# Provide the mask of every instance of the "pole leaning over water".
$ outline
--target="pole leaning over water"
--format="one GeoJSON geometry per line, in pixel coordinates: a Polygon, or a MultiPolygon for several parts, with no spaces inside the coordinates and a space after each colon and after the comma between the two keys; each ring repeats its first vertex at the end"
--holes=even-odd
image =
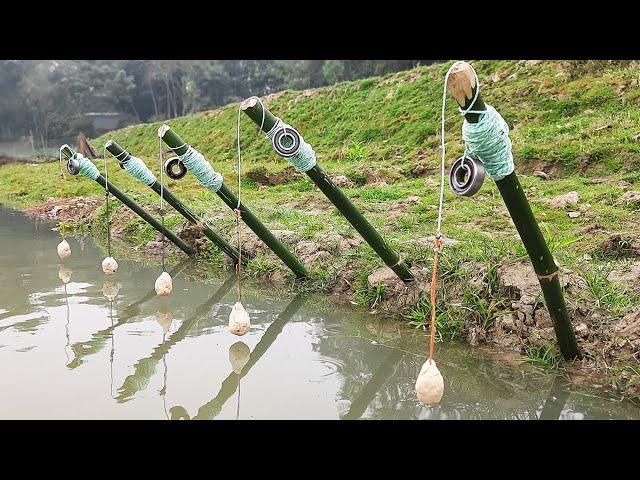
{"type": "MultiPolygon", "coordinates": [[[[155,229],[163,234],[173,243],[184,252],[188,255],[193,255],[193,250],[184,241],[172,232],[163,227],[161,223],[142,208],[142,207],[116,187],[106,180],[102,175],[99,174],[94,180],[104,188],[108,188],[109,192],[112,194],[155,229]]],[[[61,148],[62,153],[67,157],[67,160],[71,159],[76,153],[67,145],[63,145],[61,148]]],[[[87,158],[85,161],[90,162],[87,158]]]]}
{"type": "MultiPolygon", "coordinates": [[[[538,278],[553,325],[560,350],[566,361],[581,357],[566,306],[559,279],[559,270],[545,240],[514,170],[512,173],[495,182],[533,265],[534,270],[538,278]]],[[[469,110],[477,92],[477,97],[472,109],[474,111],[486,111],[487,109],[475,80],[476,76],[471,65],[461,62],[457,68],[451,71],[447,88],[463,110],[469,110]]],[[[474,124],[479,122],[480,114],[470,112],[465,115],[466,121],[474,124]]]]}
{"type": "MultiPolygon", "coordinates": [[[[244,204],[240,203],[239,209],[242,220],[293,272],[297,278],[304,278],[308,276],[308,272],[304,266],[270,231],[244,204]]],[[[161,139],[173,150],[176,155],[181,156],[186,154],[190,147],[178,134],[165,124],[159,129],[158,134],[161,139]]],[[[223,182],[215,192],[230,209],[235,210],[238,206],[238,199],[223,182]]]]}
{"type": "MultiPolygon", "coordinates": [[[[398,254],[393,250],[344,193],[332,181],[317,163],[305,172],[310,178],[381,258],[388,267],[392,270],[405,282],[410,282],[415,279],[408,267],[398,254]]],[[[257,97],[251,97],[243,101],[240,108],[260,127],[265,134],[273,129],[278,120],[271,112],[264,107],[257,97]]]]}
{"type": "MultiPolygon", "coordinates": [[[[153,179],[153,183],[148,186],[159,195],[163,195],[164,199],[179,213],[192,224],[196,225],[200,222],[205,236],[210,240],[232,259],[233,263],[237,265],[238,259],[237,250],[221,237],[213,231],[210,227],[199,220],[197,216],[187,207],[169,190],[167,186],[160,183],[141,160],[139,163],[140,167],[144,166],[148,172],[146,176],[150,179],[153,179]]],[[[118,161],[122,167],[126,169],[127,163],[133,156],[114,140],[110,139],[105,145],[106,150],[110,152],[118,161]]],[[[246,252],[243,252],[243,264],[248,260],[246,252]]],[[[139,181],[143,182],[132,174],[139,181]]]]}

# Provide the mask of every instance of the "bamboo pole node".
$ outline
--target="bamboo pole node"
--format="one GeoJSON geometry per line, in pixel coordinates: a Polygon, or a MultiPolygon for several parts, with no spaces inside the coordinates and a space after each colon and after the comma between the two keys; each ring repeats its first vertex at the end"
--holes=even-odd
{"type": "Polygon", "coordinates": [[[545,280],[549,281],[553,280],[553,278],[559,275],[559,270],[557,270],[552,273],[547,275],[543,275],[537,274],[536,275],[539,280],[545,280]]]}

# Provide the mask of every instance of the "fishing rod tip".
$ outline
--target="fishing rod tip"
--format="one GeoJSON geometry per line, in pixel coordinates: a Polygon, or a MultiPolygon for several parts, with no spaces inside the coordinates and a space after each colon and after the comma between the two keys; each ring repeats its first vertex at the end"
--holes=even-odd
{"type": "Polygon", "coordinates": [[[258,103],[260,102],[259,98],[256,96],[251,96],[243,101],[240,106],[241,110],[246,110],[253,107],[258,103]]]}
{"type": "Polygon", "coordinates": [[[158,136],[161,138],[163,138],[167,131],[171,130],[170,129],[169,125],[165,124],[163,124],[158,130],[158,136]]]}

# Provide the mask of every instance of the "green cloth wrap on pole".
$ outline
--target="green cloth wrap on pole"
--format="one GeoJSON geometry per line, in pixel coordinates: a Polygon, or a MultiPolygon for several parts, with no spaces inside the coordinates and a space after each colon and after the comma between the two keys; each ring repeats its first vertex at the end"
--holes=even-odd
{"type": "MultiPolygon", "coordinates": [[[[305,173],[314,167],[317,162],[315,153],[313,149],[304,139],[300,134],[300,144],[298,149],[291,157],[283,157],[294,167],[297,172],[305,173]]],[[[272,141],[276,132],[282,128],[293,130],[293,127],[276,117],[277,120],[273,127],[266,134],[267,138],[272,141]]]]}
{"type": "Polygon", "coordinates": [[[183,164],[187,167],[188,171],[192,173],[204,187],[216,193],[222,186],[223,182],[223,176],[219,173],[214,171],[211,165],[206,160],[203,155],[192,147],[190,145],[187,150],[183,155],[178,155],[183,164]]]}
{"type": "Polygon", "coordinates": [[[149,170],[145,163],[139,158],[130,154],[128,159],[123,165],[125,170],[131,175],[139,181],[144,184],[150,186],[154,184],[157,180],[153,173],[149,170]]]}
{"type": "Polygon", "coordinates": [[[100,175],[99,171],[95,165],[88,159],[78,152],[75,152],[72,157],[72,160],[78,161],[79,169],[79,173],[88,178],[95,181],[100,175]]]}
{"type": "Polygon", "coordinates": [[[462,133],[465,144],[465,155],[480,159],[483,163],[487,173],[492,180],[499,181],[514,171],[514,166],[511,142],[509,138],[509,127],[501,115],[491,106],[486,104],[487,111],[480,112],[478,123],[470,123],[465,119],[462,128],[462,133]]]}

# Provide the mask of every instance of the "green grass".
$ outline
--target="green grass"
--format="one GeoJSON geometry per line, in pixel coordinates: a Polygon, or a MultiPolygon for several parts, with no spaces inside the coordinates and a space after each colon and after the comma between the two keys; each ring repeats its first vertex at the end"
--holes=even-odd
{"type": "Polygon", "coordinates": [[[525,359],[530,363],[535,365],[554,369],[560,366],[562,359],[561,355],[555,347],[550,347],[535,345],[528,345],[526,348],[525,359]]]}

